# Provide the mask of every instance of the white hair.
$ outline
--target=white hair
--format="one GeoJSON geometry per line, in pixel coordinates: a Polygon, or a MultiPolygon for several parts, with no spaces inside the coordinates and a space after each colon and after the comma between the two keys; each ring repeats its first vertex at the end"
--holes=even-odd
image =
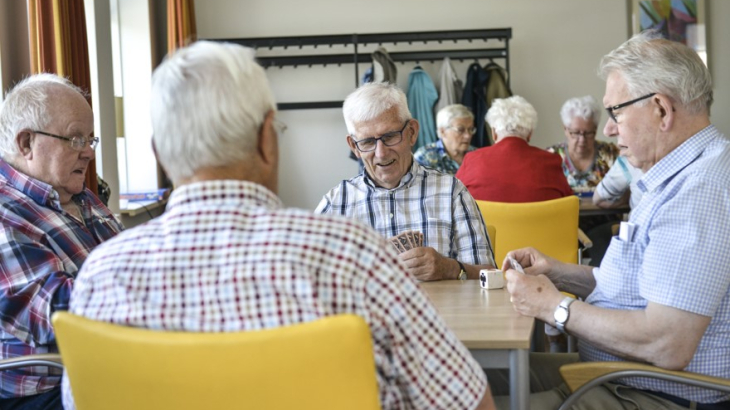
{"type": "Polygon", "coordinates": [[[6,95],[5,99],[0,108],[0,157],[11,163],[19,153],[15,140],[16,135],[23,130],[43,130],[52,120],[49,111],[49,96],[53,87],[65,87],[85,97],[86,93],[67,79],[51,73],[42,73],[27,77],[15,85],[6,95]]]}
{"type": "Polygon", "coordinates": [[[368,83],[359,87],[346,98],[343,105],[343,112],[346,125],[349,134],[353,134],[355,130],[354,124],[367,121],[373,120],[392,108],[397,107],[400,121],[404,122],[412,117],[408,107],[405,93],[398,87],[390,83],[375,82],[377,83],[368,83]]]}
{"type": "Polygon", "coordinates": [[[460,118],[467,118],[474,119],[474,115],[469,108],[463,105],[459,104],[453,104],[445,107],[438,111],[436,118],[437,126],[439,128],[446,128],[450,126],[452,120],[460,118]]]}
{"type": "Polygon", "coordinates": [[[238,45],[204,41],[198,41],[187,47],[182,48],[167,58],[154,72],[152,77],[151,110],[154,143],[159,160],[173,181],[191,177],[200,168],[230,165],[248,159],[256,148],[258,132],[268,112],[275,109],[275,102],[263,68],[255,62],[253,49],[238,45]]]}
{"type": "MultiPolygon", "coordinates": [[[[666,95],[693,114],[705,113],[709,114],[713,99],[712,82],[710,72],[696,52],[686,45],[661,38],[660,33],[654,30],[648,30],[636,35],[602,58],[598,70],[599,76],[605,80],[612,72],[619,72],[626,83],[629,94],[634,98],[655,92],[666,95]]],[[[648,101],[638,101],[639,105],[647,103],[648,101]]]]}
{"type": "Polygon", "coordinates": [[[602,109],[593,96],[588,95],[583,97],[577,97],[569,99],[564,103],[560,111],[561,119],[565,127],[569,127],[574,118],[581,118],[587,121],[589,120],[593,122],[594,126],[598,127],[601,117],[602,109]]]}
{"type": "Polygon", "coordinates": [[[533,106],[525,99],[520,96],[514,96],[506,98],[494,100],[485,117],[491,128],[494,128],[495,132],[501,136],[518,136],[525,139],[530,135],[536,126],[537,122],[537,113],[533,106]]]}

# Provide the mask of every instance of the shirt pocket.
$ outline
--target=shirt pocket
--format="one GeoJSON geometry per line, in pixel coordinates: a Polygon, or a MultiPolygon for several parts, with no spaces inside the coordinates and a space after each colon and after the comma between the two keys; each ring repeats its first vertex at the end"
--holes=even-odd
{"type": "Polygon", "coordinates": [[[427,218],[426,225],[426,229],[424,241],[424,246],[434,247],[441,255],[450,255],[452,232],[452,225],[450,220],[445,220],[437,218],[427,218]]]}

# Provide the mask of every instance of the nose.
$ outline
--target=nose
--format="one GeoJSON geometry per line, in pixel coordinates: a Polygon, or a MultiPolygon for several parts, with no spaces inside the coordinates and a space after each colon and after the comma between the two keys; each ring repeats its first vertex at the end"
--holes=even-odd
{"type": "Polygon", "coordinates": [[[86,146],[80,151],[79,151],[81,159],[82,158],[95,158],[95,150],[96,149],[92,148],[92,144],[86,144],[86,146]]]}
{"type": "Polygon", "coordinates": [[[374,151],[376,156],[380,157],[384,156],[388,148],[384,144],[381,139],[377,139],[376,142],[376,146],[374,151]]]}
{"type": "Polygon", "coordinates": [[[603,130],[604,134],[605,135],[609,137],[616,137],[618,134],[618,129],[617,124],[614,120],[609,118],[606,123],[603,130]]]}

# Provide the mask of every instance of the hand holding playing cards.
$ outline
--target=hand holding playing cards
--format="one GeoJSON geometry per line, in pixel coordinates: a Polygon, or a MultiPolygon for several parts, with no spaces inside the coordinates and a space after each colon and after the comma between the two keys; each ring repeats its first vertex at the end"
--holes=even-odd
{"type": "Polygon", "coordinates": [[[454,260],[441,256],[434,248],[428,247],[418,247],[399,254],[401,259],[407,267],[410,273],[420,280],[425,281],[439,280],[446,279],[445,273],[453,270],[454,260]]]}
{"type": "Polygon", "coordinates": [[[389,240],[398,251],[400,253],[405,252],[414,248],[421,247],[423,246],[423,233],[416,231],[407,231],[399,234],[399,235],[389,238],[389,240]]]}

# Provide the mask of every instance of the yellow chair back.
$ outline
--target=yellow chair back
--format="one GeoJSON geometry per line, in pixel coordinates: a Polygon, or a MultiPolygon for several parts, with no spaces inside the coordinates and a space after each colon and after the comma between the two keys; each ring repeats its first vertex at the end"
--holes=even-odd
{"type": "Polygon", "coordinates": [[[500,268],[507,253],[511,250],[531,246],[550,256],[564,262],[578,263],[578,221],[580,199],[574,195],[549,201],[522,203],[506,203],[476,200],[486,224],[493,226],[499,234],[499,240],[493,242],[495,249],[495,261],[500,268]]]}
{"type": "Polygon", "coordinates": [[[363,318],[353,315],[332,316],[306,323],[266,330],[225,333],[197,333],[148,330],[95,321],[65,312],[57,312],[52,318],[60,350],[69,378],[77,409],[109,409],[219,409],[237,408],[272,409],[380,409],[379,396],[370,330],[363,318]]]}

